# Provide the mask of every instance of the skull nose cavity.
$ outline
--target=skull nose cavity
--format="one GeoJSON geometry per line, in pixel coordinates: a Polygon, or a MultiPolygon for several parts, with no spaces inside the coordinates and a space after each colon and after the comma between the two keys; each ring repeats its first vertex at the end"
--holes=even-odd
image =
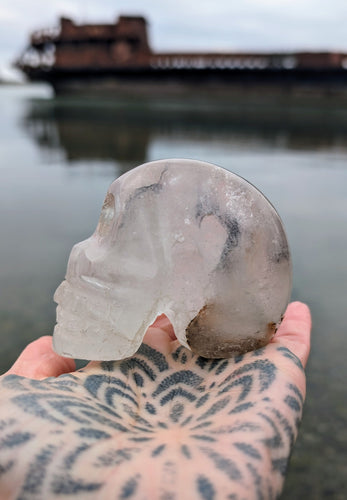
{"type": "Polygon", "coordinates": [[[101,212],[99,221],[97,229],[97,233],[102,237],[104,237],[110,232],[113,225],[115,214],[115,201],[113,193],[108,192],[105,199],[101,212]]]}

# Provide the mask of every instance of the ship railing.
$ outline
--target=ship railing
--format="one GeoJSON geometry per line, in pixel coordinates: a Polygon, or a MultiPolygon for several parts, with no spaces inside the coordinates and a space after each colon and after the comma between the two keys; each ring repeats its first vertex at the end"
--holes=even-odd
{"type": "Polygon", "coordinates": [[[44,51],[37,50],[36,48],[31,46],[27,48],[16,62],[15,65],[20,68],[33,68],[31,69],[40,68],[48,70],[53,67],[55,63],[55,47],[52,45],[48,45],[44,51]]]}
{"type": "Polygon", "coordinates": [[[59,36],[60,34],[60,27],[52,27],[54,28],[50,28],[38,30],[33,32],[30,39],[31,41],[31,45],[35,46],[37,45],[41,45],[54,42],[59,36]]]}
{"type": "Polygon", "coordinates": [[[158,54],[151,57],[150,62],[151,67],[155,69],[233,69],[238,70],[255,69],[263,70],[267,68],[288,70],[293,69],[297,66],[297,60],[295,56],[290,54],[278,55],[219,55],[204,55],[168,54],[158,54]]]}

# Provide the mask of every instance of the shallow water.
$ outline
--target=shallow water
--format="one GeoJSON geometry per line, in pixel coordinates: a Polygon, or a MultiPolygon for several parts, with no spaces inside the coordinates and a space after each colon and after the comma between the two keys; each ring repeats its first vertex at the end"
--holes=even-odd
{"type": "Polygon", "coordinates": [[[312,102],[305,101],[273,102],[270,98],[224,102],[140,102],[115,100],[111,103],[94,100],[53,99],[47,87],[22,86],[14,87],[0,86],[0,235],[0,333],[1,339],[0,370],[6,370],[29,340],[53,331],[55,316],[53,292],[64,276],[68,254],[73,244],[87,237],[94,231],[107,187],[118,175],[143,162],[166,157],[189,157],[216,163],[244,177],[257,186],[274,204],[284,221],[291,248],[294,266],[293,298],[307,302],[312,310],[314,322],[312,352],[308,367],[308,396],[299,438],[293,455],[283,498],[345,499],[347,482],[346,450],[347,446],[346,364],[347,340],[344,314],[347,303],[347,268],[346,264],[347,226],[347,102],[327,100],[312,102]]]}

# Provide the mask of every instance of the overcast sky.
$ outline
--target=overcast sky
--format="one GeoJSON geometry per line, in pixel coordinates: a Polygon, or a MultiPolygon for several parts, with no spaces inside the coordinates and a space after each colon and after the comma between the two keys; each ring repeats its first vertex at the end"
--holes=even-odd
{"type": "Polygon", "coordinates": [[[151,45],[156,50],[252,50],[262,51],[275,50],[338,50],[347,51],[347,0],[156,0],[0,0],[0,75],[8,75],[11,63],[21,52],[25,46],[30,32],[35,29],[56,26],[60,15],[70,16],[78,22],[113,22],[119,14],[140,14],[146,17],[149,23],[151,45]]]}

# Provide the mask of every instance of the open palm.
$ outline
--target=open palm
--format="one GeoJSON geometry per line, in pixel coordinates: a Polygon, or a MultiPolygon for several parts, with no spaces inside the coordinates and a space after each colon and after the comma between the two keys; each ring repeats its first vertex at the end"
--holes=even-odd
{"type": "Polygon", "coordinates": [[[73,372],[73,361],[57,356],[51,349],[51,337],[44,337],[28,346],[8,373],[1,377],[0,466],[0,484],[1,498],[40,499],[63,498],[131,499],[209,499],[276,498],[282,489],[288,458],[296,437],[305,395],[305,378],[303,370],[309,350],[310,314],[304,304],[294,303],[289,306],[284,320],[273,342],[264,348],[232,359],[209,360],[195,355],[179,345],[166,318],[160,318],[146,334],[145,342],[133,357],[117,362],[90,363],[82,370],[73,372]]]}

